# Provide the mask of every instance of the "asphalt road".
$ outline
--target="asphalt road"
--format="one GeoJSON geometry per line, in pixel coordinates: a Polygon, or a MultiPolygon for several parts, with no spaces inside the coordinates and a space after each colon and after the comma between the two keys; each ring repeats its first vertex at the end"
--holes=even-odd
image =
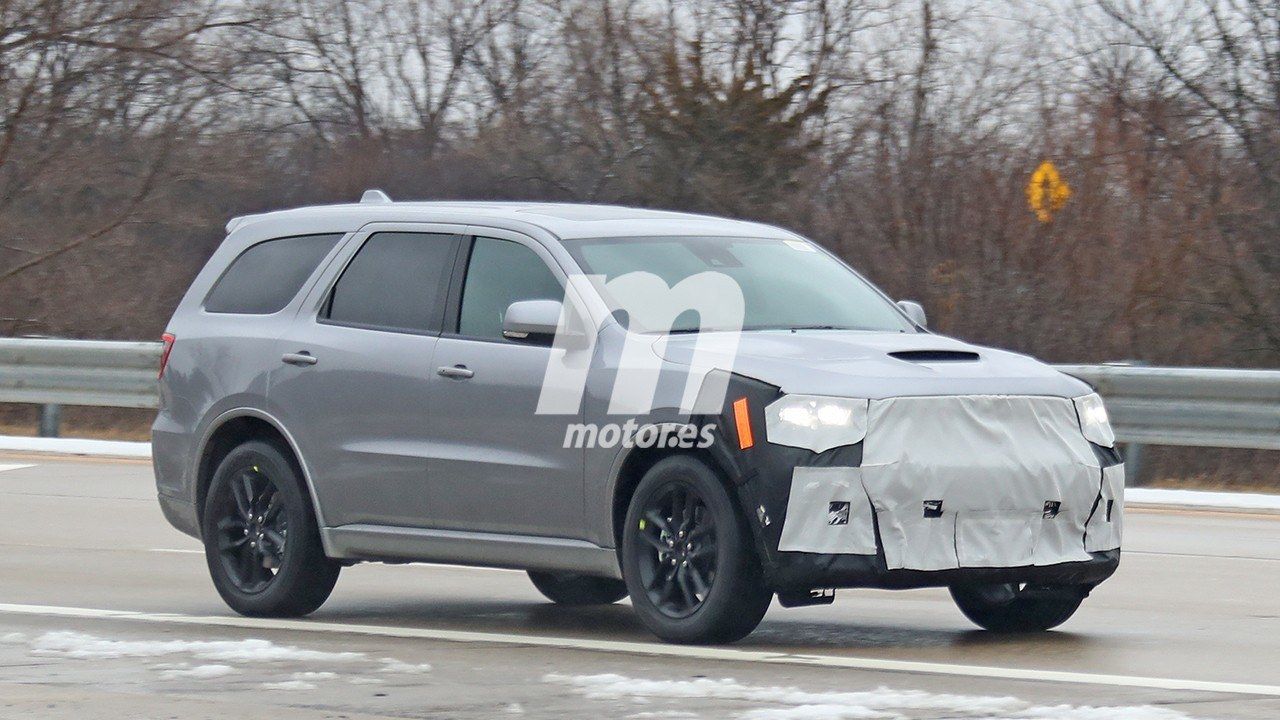
{"type": "Polygon", "coordinates": [[[588,609],[561,609],[542,599],[521,572],[463,568],[366,565],[346,569],[330,602],[310,619],[287,622],[239,618],[222,606],[209,581],[197,543],[167,527],[154,500],[150,466],[143,462],[0,455],[0,718],[340,717],[541,718],[1010,718],[1162,720],[1280,717],[1280,516],[1170,511],[1129,511],[1122,567],[1061,630],[1040,636],[998,637],[975,631],[954,607],[945,591],[840,591],[833,606],[788,610],[775,606],[755,634],[728,648],[684,648],[657,643],[635,620],[627,603],[588,609]]]}

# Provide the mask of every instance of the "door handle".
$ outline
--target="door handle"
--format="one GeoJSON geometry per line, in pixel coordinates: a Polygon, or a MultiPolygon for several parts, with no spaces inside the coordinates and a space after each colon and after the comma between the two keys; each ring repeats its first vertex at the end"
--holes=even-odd
{"type": "Polygon", "coordinates": [[[296,353],[285,353],[282,357],[282,361],[288,364],[300,366],[307,366],[314,365],[318,362],[318,358],[305,351],[301,351],[296,353]]]}
{"type": "Polygon", "coordinates": [[[457,379],[468,379],[474,377],[474,372],[463,365],[457,365],[453,366],[442,366],[438,368],[437,372],[440,376],[457,379]]]}

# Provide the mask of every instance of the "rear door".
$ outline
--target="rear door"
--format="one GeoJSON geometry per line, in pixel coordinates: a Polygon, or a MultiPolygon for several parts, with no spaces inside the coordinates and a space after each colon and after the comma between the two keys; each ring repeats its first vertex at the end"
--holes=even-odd
{"type": "Polygon", "coordinates": [[[327,527],[357,523],[417,526],[429,515],[429,443],[427,419],[432,413],[434,364],[451,274],[461,242],[458,226],[378,224],[366,227],[351,240],[343,258],[312,291],[297,318],[278,345],[279,363],[272,376],[267,401],[296,439],[311,475],[327,527]]]}
{"type": "Polygon", "coordinates": [[[450,315],[432,363],[440,374],[433,375],[431,429],[436,455],[431,465],[432,504],[428,511],[435,527],[501,533],[583,538],[583,449],[564,447],[567,424],[581,422],[581,415],[535,415],[543,378],[552,351],[549,346],[509,340],[502,336],[502,318],[508,306],[515,301],[542,299],[563,301],[564,274],[547,251],[531,238],[490,229],[472,240],[466,257],[460,259],[462,281],[451,298],[450,315]]]}

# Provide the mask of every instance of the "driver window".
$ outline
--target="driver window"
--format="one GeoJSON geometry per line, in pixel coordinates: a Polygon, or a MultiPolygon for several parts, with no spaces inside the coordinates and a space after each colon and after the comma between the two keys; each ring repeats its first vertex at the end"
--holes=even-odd
{"type": "Polygon", "coordinates": [[[543,261],[533,250],[517,242],[487,238],[476,238],[467,266],[459,313],[458,334],[467,337],[504,340],[502,333],[503,315],[510,304],[519,301],[544,299],[562,301],[564,292],[560,283],[543,261]]]}

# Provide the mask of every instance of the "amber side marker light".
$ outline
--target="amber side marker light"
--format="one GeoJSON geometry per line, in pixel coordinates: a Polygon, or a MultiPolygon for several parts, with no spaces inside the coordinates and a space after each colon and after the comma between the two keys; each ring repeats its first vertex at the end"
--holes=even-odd
{"type": "Polygon", "coordinates": [[[754,441],[749,415],[748,401],[745,396],[734,401],[733,406],[733,410],[735,421],[738,440],[740,448],[744,450],[753,447],[754,441]]]}

